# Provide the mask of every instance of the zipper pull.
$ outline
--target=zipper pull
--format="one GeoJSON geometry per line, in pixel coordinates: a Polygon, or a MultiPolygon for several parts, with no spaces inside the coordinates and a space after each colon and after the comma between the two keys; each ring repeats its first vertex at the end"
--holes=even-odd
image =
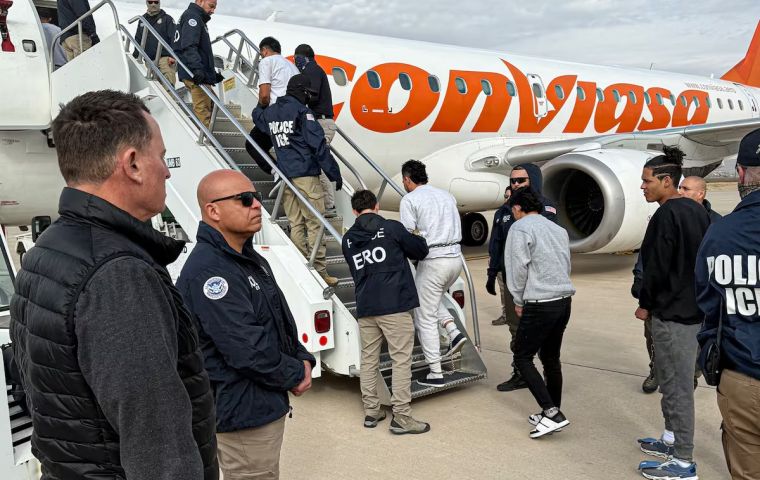
{"type": "Polygon", "coordinates": [[[293,407],[291,406],[289,406],[289,418],[292,418],[293,416],[293,407]]]}

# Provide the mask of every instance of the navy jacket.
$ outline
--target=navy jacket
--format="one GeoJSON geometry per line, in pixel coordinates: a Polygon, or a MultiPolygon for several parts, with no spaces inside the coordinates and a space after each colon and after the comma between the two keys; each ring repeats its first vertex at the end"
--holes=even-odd
{"type": "Polygon", "coordinates": [[[173,49],[181,61],[191,72],[186,72],[182,67],[178,67],[179,81],[192,80],[196,76],[202,79],[202,84],[216,84],[216,73],[210,37],[208,32],[207,23],[211,17],[201,7],[194,3],[190,3],[189,7],[182,15],[179,20],[174,38],[173,49]]]}
{"type": "Polygon", "coordinates": [[[229,246],[220,232],[201,221],[198,231],[197,244],[185,263],[177,284],[196,323],[206,368],[215,394],[218,432],[228,432],[265,425],[280,418],[290,410],[288,392],[302,381],[305,375],[303,360],[315,364],[315,359],[300,342],[294,319],[265,259],[255,252],[250,242],[246,243],[242,255],[229,246]]]}
{"type": "MultiPolygon", "coordinates": [[[[148,15],[147,13],[142,15],[168,45],[172,46],[176,30],[176,26],[173,18],[162,9],[155,15],[148,15]]],[[[152,33],[148,32],[145,47],[145,52],[151,59],[155,59],[155,57],[159,43],[156,38],[152,33]]],[[[141,44],[143,35],[145,30],[141,22],[137,29],[135,38],[137,43],[141,44]]],[[[169,57],[171,56],[165,48],[162,48],[161,57],[169,57]]],[[[136,58],[139,56],[136,49],[132,55],[136,58]]]]}
{"type": "Polygon", "coordinates": [[[327,146],[323,130],[317,121],[313,112],[291,95],[286,95],[278,98],[276,103],[265,108],[257,106],[252,115],[256,127],[266,134],[270,135],[277,156],[277,166],[287,178],[293,178],[309,176],[318,176],[322,170],[330,181],[337,181],[340,177],[340,171],[338,166],[327,146]]]}
{"type": "Polygon", "coordinates": [[[331,90],[327,76],[324,70],[311,58],[301,72],[309,78],[312,88],[317,94],[312,97],[307,106],[320,118],[333,118],[334,114],[331,90]]]}
{"type": "MultiPolygon", "coordinates": [[[[75,22],[91,8],[88,0],[57,0],[57,10],[59,27],[63,30],[75,22]]],[[[83,20],[82,25],[83,33],[90,36],[93,44],[98,42],[96,31],[96,26],[93,17],[90,16],[83,20]]],[[[62,35],[61,42],[67,38],[78,34],[78,28],[75,27],[62,35]]]]}
{"type": "Polygon", "coordinates": [[[342,250],[356,285],[357,317],[374,316],[405,312],[419,306],[419,302],[413,276],[407,259],[423,260],[428,255],[428,247],[424,238],[412,234],[398,221],[385,219],[379,215],[372,213],[366,213],[359,216],[343,237],[342,250]]]}
{"type": "MultiPolygon", "coordinates": [[[[504,251],[508,232],[512,225],[516,220],[512,218],[511,207],[506,203],[495,212],[489,244],[489,264],[487,272],[489,277],[495,277],[499,272],[503,273],[505,271],[504,258],[504,251]]],[[[540,195],[544,208],[542,215],[557,224],[557,207],[555,203],[542,195],[542,174],[540,168],[532,164],[523,164],[522,166],[528,174],[530,181],[530,188],[540,195]]]]}
{"type": "Polygon", "coordinates": [[[697,300],[700,309],[705,315],[703,326],[698,338],[701,346],[716,338],[719,319],[723,315],[721,350],[721,366],[760,380],[760,298],[757,290],[760,286],[758,264],[760,257],[760,190],[746,196],[732,212],[709,228],[697,254],[695,279],[697,300]]]}

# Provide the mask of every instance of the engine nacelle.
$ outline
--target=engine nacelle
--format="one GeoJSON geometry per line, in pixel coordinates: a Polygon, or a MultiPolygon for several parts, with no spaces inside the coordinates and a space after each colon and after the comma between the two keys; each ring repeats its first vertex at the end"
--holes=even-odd
{"type": "Polygon", "coordinates": [[[646,161],[659,152],[650,152],[621,149],[596,149],[585,151],[576,151],[562,155],[546,163],[541,170],[544,177],[543,194],[559,203],[558,215],[559,221],[569,232],[571,251],[583,253],[611,253],[639,248],[649,220],[659,205],[647,203],[640,189],[642,168],[646,161]]]}

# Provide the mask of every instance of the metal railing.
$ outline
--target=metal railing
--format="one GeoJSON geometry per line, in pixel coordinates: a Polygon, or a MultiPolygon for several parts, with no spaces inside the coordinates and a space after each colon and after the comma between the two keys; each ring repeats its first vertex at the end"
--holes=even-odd
{"type": "MultiPolygon", "coordinates": [[[[201,89],[211,100],[214,107],[212,114],[216,116],[217,112],[225,117],[243,136],[245,140],[251,144],[283,182],[309,211],[322,223],[322,227],[339,241],[343,238],[338,232],[277,167],[275,163],[251,137],[247,131],[207,85],[198,85],[201,89]]],[[[154,61],[147,54],[125,27],[121,26],[121,30],[126,39],[125,46],[125,52],[129,52],[130,44],[134,44],[140,58],[145,62],[147,68],[153,72],[152,78],[159,80],[174,99],[186,115],[200,130],[200,142],[206,137],[216,149],[231,169],[240,170],[236,163],[218,142],[211,131],[200,121],[184,102],[177,92],[174,86],[164,78],[154,61]]],[[[137,22],[143,27],[144,38],[148,33],[155,37],[161,48],[167,52],[176,59],[178,70],[182,69],[189,75],[193,74],[178,57],[174,51],[150,24],[141,15],[130,19],[129,24],[137,22]]],[[[313,257],[321,242],[320,237],[314,246],[313,257]]],[[[277,210],[272,210],[272,217],[276,216],[277,210]]]]}
{"type": "Polygon", "coordinates": [[[53,73],[55,66],[53,61],[54,59],[54,50],[62,36],[76,27],[78,31],[80,54],[83,53],[83,37],[82,22],[89,17],[92,17],[95,12],[105,6],[109,6],[114,20],[114,25],[117,31],[121,28],[116,8],[111,0],[103,0],[82,15],[73,23],[58,33],[49,44],[48,67],[48,72],[53,73]]]}

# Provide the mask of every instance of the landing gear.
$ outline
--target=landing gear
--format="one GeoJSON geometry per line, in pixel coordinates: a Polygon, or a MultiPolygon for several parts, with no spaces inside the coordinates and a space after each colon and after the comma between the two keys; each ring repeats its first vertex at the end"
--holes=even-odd
{"type": "Polygon", "coordinates": [[[488,238],[489,229],[485,217],[479,213],[471,212],[462,216],[462,244],[466,246],[480,246],[484,244],[488,238]]]}

